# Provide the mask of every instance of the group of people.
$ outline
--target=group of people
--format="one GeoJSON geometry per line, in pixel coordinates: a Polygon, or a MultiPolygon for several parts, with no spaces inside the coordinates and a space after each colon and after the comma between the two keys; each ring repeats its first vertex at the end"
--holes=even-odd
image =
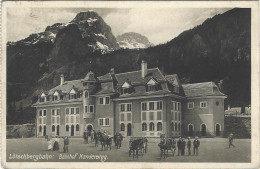
{"type": "Polygon", "coordinates": [[[46,135],[46,137],[48,145],[48,150],[51,151],[59,151],[60,149],[61,140],[59,139],[63,139],[63,152],[66,153],[68,152],[69,138],[67,136],[63,137],[59,137],[57,136],[53,138],[52,137],[51,135],[46,135]]]}
{"type": "MultiPolygon", "coordinates": [[[[193,144],[193,153],[194,155],[198,155],[198,151],[200,144],[199,138],[196,136],[192,144],[191,138],[189,137],[187,138],[187,142],[186,142],[184,137],[179,137],[179,140],[177,141],[178,155],[179,156],[184,156],[185,154],[185,148],[187,147],[188,156],[189,155],[191,155],[191,148],[193,144]]],[[[170,138],[167,143],[167,138],[166,140],[165,135],[162,135],[160,144],[166,144],[170,144],[169,147],[172,152],[173,156],[175,155],[176,147],[176,141],[174,137],[170,138]]]]}
{"type": "Polygon", "coordinates": [[[89,142],[89,138],[92,140],[90,140],[92,144],[95,140],[94,136],[97,134],[94,130],[85,130],[83,135],[84,141],[84,143],[88,144],[89,142]]]}

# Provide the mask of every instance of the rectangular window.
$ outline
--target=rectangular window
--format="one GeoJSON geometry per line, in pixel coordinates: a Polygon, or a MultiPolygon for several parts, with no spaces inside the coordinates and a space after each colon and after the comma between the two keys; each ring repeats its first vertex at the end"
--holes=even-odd
{"type": "Polygon", "coordinates": [[[69,108],[66,108],[66,114],[69,114],[69,108]]]}
{"type": "Polygon", "coordinates": [[[100,118],[99,121],[99,125],[102,126],[103,126],[103,118],[100,118]]]}
{"type": "Polygon", "coordinates": [[[92,112],[93,114],[94,110],[94,105],[90,105],[89,108],[89,112],[92,112]]]}
{"type": "Polygon", "coordinates": [[[189,102],[188,105],[188,109],[193,109],[194,107],[194,102],[189,102]]]}
{"type": "Polygon", "coordinates": [[[87,91],[85,91],[85,98],[88,98],[89,96],[89,95],[87,91]]]}
{"type": "Polygon", "coordinates": [[[76,108],[76,114],[79,114],[79,108],[76,108]]]}
{"type": "Polygon", "coordinates": [[[57,113],[55,114],[60,115],[60,109],[56,109],[57,113]]]}
{"type": "Polygon", "coordinates": [[[104,102],[103,101],[103,97],[100,97],[99,100],[99,104],[103,104],[104,102]]]}
{"type": "Polygon", "coordinates": [[[201,102],[200,103],[200,108],[206,108],[207,106],[207,102],[205,101],[201,102]]]}
{"type": "Polygon", "coordinates": [[[74,108],[71,108],[71,114],[74,114],[74,108]]]}
{"type": "Polygon", "coordinates": [[[131,111],[131,104],[127,104],[127,111],[131,111]]]}
{"type": "Polygon", "coordinates": [[[44,117],[43,120],[43,124],[46,124],[46,117],[44,117]]]}
{"type": "Polygon", "coordinates": [[[39,111],[39,116],[42,116],[42,110],[39,111]]]}
{"type": "Polygon", "coordinates": [[[173,119],[177,120],[177,112],[175,112],[175,118],[173,119]]]}
{"type": "Polygon", "coordinates": [[[85,106],[85,113],[89,112],[88,111],[88,106],[85,106]]]}
{"type": "Polygon", "coordinates": [[[157,110],[162,110],[162,101],[158,101],[160,102],[157,102],[157,110]]]}
{"type": "Polygon", "coordinates": [[[58,117],[60,116],[56,117],[56,123],[60,123],[60,117],[58,117]]]}
{"type": "Polygon", "coordinates": [[[149,102],[149,110],[154,110],[154,102],[149,102]]]}
{"type": "Polygon", "coordinates": [[[127,121],[131,121],[131,113],[127,113],[127,121]]]}
{"type": "Polygon", "coordinates": [[[71,123],[74,123],[74,116],[70,116],[71,123]]]}
{"type": "Polygon", "coordinates": [[[125,110],[125,105],[123,104],[121,104],[120,108],[121,112],[124,112],[125,110]]]}
{"type": "Polygon", "coordinates": [[[121,121],[124,121],[124,113],[121,113],[121,121]]]}
{"type": "Polygon", "coordinates": [[[142,110],[147,110],[147,103],[142,103],[142,110]]]}
{"type": "Polygon", "coordinates": [[[149,120],[154,120],[154,112],[150,112],[149,115],[149,120]]]}
{"type": "Polygon", "coordinates": [[[43,116],[46,116],[47,112],[47,110],[44,110],[43,116]]]}
{"type": "Polygon", "coordinates": [[[162,112],[157,112],[157,120],[162,120],[161,113],[162,112]]]}
{"type": "Polygon", "coordinates": [[[69,116],[66,116],[66,123],[69,123],[69,116]]]}
{"type": "Polygon", "coordinates": [[[146,119],[146,112],[142,112],[142,120],[145,121],[146,119]]]}
{"type": "Polygon", "coordinates": [[[55,109],[52,109],[52,115],[55,115],[55,109]]]}
{"type": "Polygon", "coordinates": [[[107,126],[111,125],[110,124],[109,118],[106,118],[105,121],[105,125],[107,126]]]}
{"type": "Polygon", "coordinates": [[[52,117],[52,123],[55,123],[55,117],[52,117]]]}
{"type": "Polygon", "coordinates": [[[80,123],[79,116],[76,116],[76,123],[80,123]]]}
{"type": "Polygon", "coordinates": [[[105,104],[110,104],[110,97],[105,97],[105,104]]]}

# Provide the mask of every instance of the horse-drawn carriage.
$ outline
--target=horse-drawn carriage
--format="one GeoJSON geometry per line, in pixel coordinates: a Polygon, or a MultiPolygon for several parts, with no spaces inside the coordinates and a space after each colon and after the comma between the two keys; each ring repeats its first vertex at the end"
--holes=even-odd
{"type": "Polygon", "coordinates": [[[164,159],[167,158],[168,154],[168,150],[171,150],[173,155],[175,154],[176,146],[176,141],[170,138],[167,139],[167,138],[163,133],[160,138],[161,139],[159,144],[158,145],[160,149],[161,153],[160,155],[161,159],[163,157],[164,159]]]}
{"type": "Polygon", "coordinates": [[[129,142],[129,158],[132,154],[134,160],[135,156],[138,160],[138,156],[140,155],[143,156],[144,153],[147,153],[147,145],[148,141],[147,138],[143,137],[131,137],[130,141],[129,142]]]}

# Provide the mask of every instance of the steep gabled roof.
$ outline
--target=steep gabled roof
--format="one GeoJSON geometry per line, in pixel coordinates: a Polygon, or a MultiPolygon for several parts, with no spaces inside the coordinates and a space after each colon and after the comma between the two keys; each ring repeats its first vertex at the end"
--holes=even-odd
{"type": "Polygon", "coordinates": [[[204,82],[202,83],[187,84],[183,85],[182,86],[186,97],[191,97],[208,96],[225,96],[224,94],[220,92],[218,87],[217,86],[214,82],[204,82]]]}
{"type": "Polygon", "coordinates": [[[72,88],[76,88],[78,91],[82,91],[83,89],[83,87],[82,80],[75,80],[71,81],[66,81],[62,84],[64,85],[59,85],[51,89],[48,94],[51,95],[57,90],[63,93],[69,93],[72,88]]]}
{"type": "Polygon", "coordinates": [[[136,71],[123,73],[117,74],[115,74],[116,78],[118,82],[117,86],[122,86],[125,81],[127,80],[131,81],[132,85],[141,84],[145,84],[152,78],[156,79],[159,82],[165,82],[166,80],[163,75],[158,68],[155,68],[151,69],[147,69],[147,74],[145,78],[142,78],[141,71],[142,70],[136,71]]]}
{"type": "Polygon", "coordinates": [[[174,75],[165,75],[165,77],[169,83],[175,86],[177,85],[178,87],[180,85],[177,74],[172,74],[174,75]]]}

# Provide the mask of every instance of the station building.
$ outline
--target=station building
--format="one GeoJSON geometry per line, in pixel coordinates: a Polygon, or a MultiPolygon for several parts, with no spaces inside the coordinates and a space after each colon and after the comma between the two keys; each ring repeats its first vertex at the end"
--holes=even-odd
{"type": "Polygon", "coordinates": [[[47,135],[72,136],[82,136],[85,130],[96,130],[105,131],[112,135],[116,132],[120,132],[123,136],[146,137],[158,137],[162,134],[169,136],[194,136],[209,137],[222,136],[224,129],[224,100],[226,96],[220,92],[218,86],[213,82],[207,82],[181,85],[176,74],[171,75],[167,75],[157,68],[147,69],[147,61],[142,61],[141,66],[141,70],[117,74],[116,75],[113,69],[108,73],[102,76],[96,77],[92,71],[88,72],[84,79],[65,81],[64,76],[60,76],[60,85],[53,88],[48,91],[43,91],[40,95],[38,101],[31,106],[36,107],[37,135],[39,137],[47,135]]]}

